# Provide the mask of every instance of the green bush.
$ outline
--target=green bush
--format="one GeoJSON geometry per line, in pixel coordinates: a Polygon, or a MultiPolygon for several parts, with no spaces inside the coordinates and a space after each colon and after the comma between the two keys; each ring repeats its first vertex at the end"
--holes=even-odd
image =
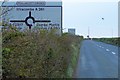
{"type": "Polygon", "coordinates": [[[20,32],[20,31],[13,28],[8,30],[3,30],[3,35],[2,33],[3,39],[3,48],[2,53],[3,57],[2,61],[3,67],[3,76],[5,77],[12,78],[16,77],[35,78],[61,78],[68,77],[67,74],[67,70],[71,62],[73,50],[72,44],[75,43],[75,45],[79,44],[80,40],[83,37],[72,35],[66,34],[62,34],[62,36],[55,34],[55,30],[48,31],[44,30],[30,30],[32,31],[27,30],[20,32]]]}

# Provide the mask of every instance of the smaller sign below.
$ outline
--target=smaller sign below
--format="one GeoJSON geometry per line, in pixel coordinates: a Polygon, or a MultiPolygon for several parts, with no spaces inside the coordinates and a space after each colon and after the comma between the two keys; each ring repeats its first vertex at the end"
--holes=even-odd
{"type": "Polygon", "coordinates": [[[68,31],[69,34],[75,35],[75,29],[73,28],[69,28],[68,31]]]}

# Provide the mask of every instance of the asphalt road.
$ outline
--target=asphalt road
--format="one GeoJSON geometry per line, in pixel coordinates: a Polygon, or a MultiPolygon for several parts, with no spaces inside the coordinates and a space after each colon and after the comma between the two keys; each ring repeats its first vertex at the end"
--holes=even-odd
{"type": "Polygon", "coordinates": [[[83,41],[80,51],[79,59],[78,62],[76,71],[75,76],[77,78],[118,78],[118,47],[111,45],[100,42],[98,42],[90,40],[87,40],[83,41]]]}

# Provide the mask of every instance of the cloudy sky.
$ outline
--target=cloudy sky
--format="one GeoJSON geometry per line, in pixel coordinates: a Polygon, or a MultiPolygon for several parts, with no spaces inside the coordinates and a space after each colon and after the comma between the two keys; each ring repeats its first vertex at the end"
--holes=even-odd
{"type": "MultiPolygon", "coordinates": [[[[90,36],[93,37],[113,37],[111,36],[115,37],[118,36],[118,1],[120,0],[64,0],[62,1],[63,3],[63,24],[64,32],[67,32],[67,29],[70,28],[75,28],[76,30],[76,34],[81,35],[83,35],[85,38],[88,34],[88,26],[90,31],[90,36]],[[104,20],[101,19],[104,18],[104,20]]],[[[17,0],[8,0],[11,1],[19,1],[17,0]]],[[[54,1],[61,1],[59,0],[51,0],[54,1]]],[[[33,1],[31,0],[25,0],[28,1],[33,1]]],[[[39,0],[34,0],[37,1],[41,1],[39,0]]],[[[52,1],[50,0],[45,0],[48,1],[52,1]]]]}
{"type": "MultiPolygon", "coordinates": [[[[89,26],[90,36],[93,37],[113,37],[111,36],[115,37],[118,36],[118,2],[114,0],[115,1],[111,0],[111,1],[106,0],[106,2],[101,0],[100,2],[100,0],[92,1],[87,2],[88,0],[81,2],[83,1],[74,0],[77,2],[72,2],[72,1],[70,2],[66,1],[63,3],[64,7],[64,22],[63,20],[64,24],[64,27],[67,28],[72,27],[70,28],[75,28],[76,30],[76,34],[83,35],[85,38],[88,34],[88,28],[89,26]],[[101,19],[104,18],[104,20],[101,19]]],[[[65,31],[67,31],[66,29],[65,31]]]]}

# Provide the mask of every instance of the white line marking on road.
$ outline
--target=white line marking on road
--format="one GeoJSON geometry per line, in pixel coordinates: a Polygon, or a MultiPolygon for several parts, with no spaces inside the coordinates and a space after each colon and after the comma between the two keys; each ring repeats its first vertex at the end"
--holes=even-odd
{"type": "Polygon", "coordinates": [[[106,51],[111,51],[108,49],[106,49],[106,51]]]}
{"type": "Polygon", "coordinates": [[[112,52],[112,54],[117,54],[114,52],[112,52]]]}

